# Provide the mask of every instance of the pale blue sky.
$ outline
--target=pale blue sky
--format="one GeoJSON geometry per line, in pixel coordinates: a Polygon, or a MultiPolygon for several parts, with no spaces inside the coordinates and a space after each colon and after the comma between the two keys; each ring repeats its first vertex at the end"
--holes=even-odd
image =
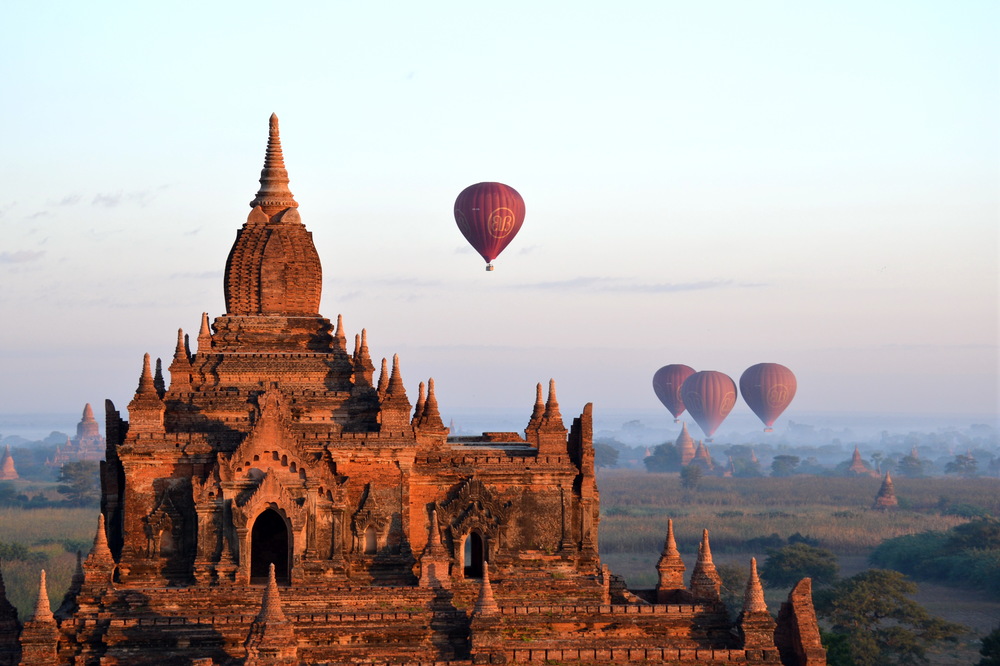
{"type": "Polygon", "coordinates": [[[401,355],[404,380],[414,397],[418,381],[434,375],[443,410],[474,407],[530,408],[535,383],[555,376],[567,415],[593,400],[596,408],[656,408],[650,376],[667,362],[738,374],[757,361],[779,361],[797,372],[800,391],[790,410],[822,411],[996,414],[998,406],[998,226],[1000,222],[1000,5],[993,2],[665,2],[552,2],[242,3],[7,2],[0,11],[0,120],[6,130],[0,157],[0,316],[0,412],[74,411],[109,397],[124,409],[136,384],[144,351],[169,359],[178,326],[196,334],[200,312],[223,313],[222,268],[257,186],[270,112],[278,113],[291,185],[324,264],[323,315],[343,314],[351,335],[366,326],[375,356],[401,355]],[[523,229],[489,274],[458,232],[450,208],[464,186],[483,180],[503,181],[521,191],[528,211],[523,229]]]}

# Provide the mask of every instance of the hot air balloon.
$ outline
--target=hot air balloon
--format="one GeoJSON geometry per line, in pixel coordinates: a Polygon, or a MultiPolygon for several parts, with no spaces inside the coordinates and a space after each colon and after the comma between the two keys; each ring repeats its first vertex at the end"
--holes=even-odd
{"type": "Polygon", "coordinates": [[[723,373],[715,371],[701,371],[693,374],[683,382],[681,392],[684,405],[688,411],[701,428],[710,442],[714,433],[734,407],[737,397],[736,383],[728,376],[723,373]]]}
{"type": "Polygon", "coordinates": [[[525,213],[525,206],[522,198],[518,192],[505,184],[494,182],[482,182],[468,187],[459,194],[455,202],[454,213],[457,225],[468,242],[477,250],[487,263],[486,270],[493,271],[492,262],[510,243],[521,228],[525,213]]]}
{"type": "Polygon", "coordinates": [[[771,432],[773,423],[787,407],[794,397],[797,387],[796,378],[790,369],[777,363],[759,363],[745,370],[740,379],[740,391],[746,403],[765,425],[765,432],[771,432]]]}
{"type": "Polygon", "coordinates": [[[681,386],[686,378],[695,373],[694,369],[686,365],[680,364],[671,364],[662,367],[653,374],[652,385],[656,396],[674,417],[674,423],[678,422],[678,418],[685,410],[685,406],[681,396],[681,386]]]}

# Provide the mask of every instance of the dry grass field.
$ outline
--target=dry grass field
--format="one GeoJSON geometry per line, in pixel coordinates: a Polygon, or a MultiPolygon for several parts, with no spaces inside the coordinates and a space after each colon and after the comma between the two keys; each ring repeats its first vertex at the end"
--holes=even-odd
{"type": "MultiPolygon", "coordinates": [[[[766,546],[748,548],[746,542],[775,534],[784,539],[797,533],[811,538],[838,556],[842,576],[852,576],[868,567],[867,554],[884,539],[929,531],[944,531],[969,519],[947,513],[948,507],[973,506],[1000,516],[1000,480],[961,478],[893,479],[902,509],[886,513],[869,509],[881,483],[878,479],[801,476],[782,478],[742,479],[706,478],[697,490],[684,490],[677,475],[610,470],[599,475],[601,499],[600,547],[603,561],[637,589],[655,586],[655,565],[663,545],[667,520],[673,518],[679,548],[691,573],[702,529],[709,528],[715,564],[749,568],[750,557],[766,560],[766,546]]],[[[1000,601],[982,592],[921,582],[915,599],[934,614],[969,627],[969,633],[956,644],[944,644],[931,655],[931,663],[943,666],[969,665],[978,662],[979,638],[1000,624],[1000,601]]],[[[769,608],[776,613],[789,590],[765,588],[769,608]]]]}

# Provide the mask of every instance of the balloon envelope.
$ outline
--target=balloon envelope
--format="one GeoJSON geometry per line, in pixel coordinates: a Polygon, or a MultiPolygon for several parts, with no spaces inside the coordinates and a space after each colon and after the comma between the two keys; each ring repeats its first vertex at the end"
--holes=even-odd
{"type": "Polygon", "coordinates": [[[671,364],[662,367],[654,373],[652,381],[653,390],[657,397],[673,416],[676,422],[678,417],[686,410],[681,394],[681,387],[685,379],[695,373],[694,369],[686,365],[680,364],[671,364]]]}
{"type": "Polygon", "coordinates": [[[704,432],[706,436],[710,438],[732,410],[737,399],[737,390],[735,382],[723,373],[715,371],[701,371],[693,374],[682,383],[682,397],[685,407],[704,432]]]}
{"type": "Polygon", "coordinates": [[[454,213],[457,225],[468,242],[477,250],[487,263],[492,262],[513,239],[520,229],[524,219],[525,207],[523,200],[518,192],[505,184],[493,182],[482,182],[468,187],[459,194],[455,202],[454,213]]]}
{"type": "Polygon", "coordinates": [[[774,422],[788,406],[794,397],[797,387],[796,378],[790,369],[777,363],[759,363],[745,370],[740,379],[740,391],[746,403],[765,425],[765,431],[771,431],[774,422]]]}

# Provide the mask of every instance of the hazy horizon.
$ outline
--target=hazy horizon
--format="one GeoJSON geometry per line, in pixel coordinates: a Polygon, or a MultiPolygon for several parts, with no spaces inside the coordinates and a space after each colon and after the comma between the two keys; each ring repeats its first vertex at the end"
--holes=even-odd
{"type": "Polygon", "coordinates": [[[124,416],[147,352],[169,364],[179,327],[196,338],[202,312],[222,315],[225,259],[258,185],[271,112],[278,114],[290,185],[324,266],[323,316],[344,315],[349,339],[366,327],[375,363],[398,352],[411,402],[421,381],[433,376],[443,414],[468,409],[531,410],[535,384],[555,377],[567,419],[591,401],[597,410],[659,409],[650,384],[655,369],[674,362],[738,376],[756,362],[782,362],[798,376],[798,394],[778,426],[811,413],[944,414],[1000,415],[1000,41],[1000,4],[983,1],[949,5],[931,2],[839,3],[641,2],[618,8],[583,1],[569,11],[544,4],[511,2],[499,13],[488,6],[301,4],[276,12],[267,3],[243,2],[237,11],[214,5],[90,7],[19,4],[5,11],[11,29],[0,47],[0,66],[9,102],[0,108],[5,138],[0,216],[5,242],[0,254],[0,409],[17,413],[41,409],[70,414],[110,397],[124,416]],[[455,197],[468,184],[488,180],[504,181],[522,193],[527,211],[523,229],[488,274],[451,217],[455,197]]]}

